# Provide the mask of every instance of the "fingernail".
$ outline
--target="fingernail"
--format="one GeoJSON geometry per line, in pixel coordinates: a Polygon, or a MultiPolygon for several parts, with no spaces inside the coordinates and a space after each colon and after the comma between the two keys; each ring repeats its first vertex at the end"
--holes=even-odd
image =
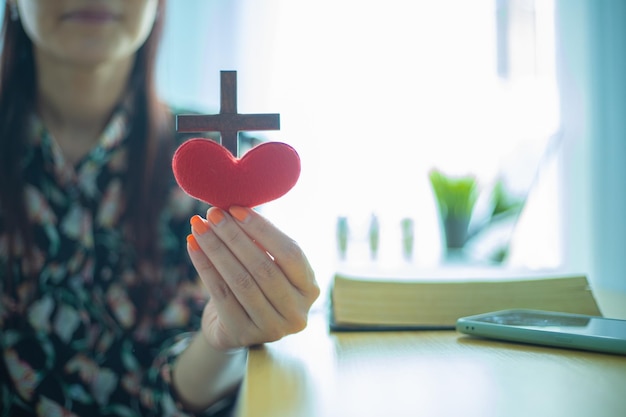
{"type": "Polygon", "coordinates": [[[208,210],[208,218],[210,222],[214,225],[218,225],[223,221],[225,217],[224,214],[221,209],[214,207],[208,210]]]}
{"type": "Polygon", "coordinates": [[[235,206],[234,206],[229,209],[230,214],[237,220],[242,223],[246,221],[249,217],[249,209],[243,207],[235,206]]]}
{"type": "Polygon", "coordinates": [[[201,235],[207,232],[209,229],[207,222],[198,215],[194,215],[190,220],[191,225],[193,229],[197,234],[201,235]]]}
{"type": "Polygon", "coordinates": [[[196,251],[200,250],[199,244],[198,244],[196,239],[195,238],[192,234],[189,234],[187,237],[187,242],[189,247],[192,251],[196,251]]]}

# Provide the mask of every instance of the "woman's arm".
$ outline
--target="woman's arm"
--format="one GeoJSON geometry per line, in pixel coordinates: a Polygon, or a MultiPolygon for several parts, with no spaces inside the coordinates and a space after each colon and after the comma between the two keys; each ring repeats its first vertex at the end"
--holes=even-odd
{"type": "Polygon", "coordinates": [[[218,351],[210,345],[199,331],[189,345],[178,357],[174,365],[172,376],[173,385],[180,399],[184,404],[185,408],[192,411],[203,411],[230,393],[234,393],[243,377],[246,363],[247,349],[243,348],[226,351],[218,351]]]}
{"type": "Polygon", "coordinates": [[[306,326],[309,309],[319,294],[319,288],[307,259],[297,244],[256,212],[247,208],[233,207],[228,213],[217,208],[209,209],[206,220],[197,215],[192,218],[192,234],[188,240],[188,251],[194,265],[211,298],[204,311],[201,331],[175,364],[173,372],[174,387],[183,401],[194,409],[202,409],[232,391],[243,375],[245,362],[245,347],[277,340],[288,334],[299,332],[306,326]]]}

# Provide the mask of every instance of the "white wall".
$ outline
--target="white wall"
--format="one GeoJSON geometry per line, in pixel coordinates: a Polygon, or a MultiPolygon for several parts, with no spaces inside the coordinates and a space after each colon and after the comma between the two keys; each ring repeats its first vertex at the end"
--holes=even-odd
{"type": "Polygon", "coordinates": [[[562,221],[566,265],[572,269],[587,271],[594,286],[601,289],[626,291],[626,2],[619,0],[557,0],[557,22],[559,49],[558,62],[559,68],[562,123],[566,138],[562,161],[563,216],[562,221]]]}

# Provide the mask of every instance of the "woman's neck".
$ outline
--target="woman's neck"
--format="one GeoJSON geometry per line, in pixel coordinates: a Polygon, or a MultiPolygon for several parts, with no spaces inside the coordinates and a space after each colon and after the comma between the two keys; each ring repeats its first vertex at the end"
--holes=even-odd
{"type": "Polygon", "coordinates": [[[133,63],[133,56],[123,61],[87,67],[75,66],[67,68],[69,64],[36,53],[38,73],[37,78],[38,97],[37,104],[39,114],[47,128],[60,146],[68,162],[75,164],[95,145],[115,106],[119,103],[125,92],[133,63]]]}

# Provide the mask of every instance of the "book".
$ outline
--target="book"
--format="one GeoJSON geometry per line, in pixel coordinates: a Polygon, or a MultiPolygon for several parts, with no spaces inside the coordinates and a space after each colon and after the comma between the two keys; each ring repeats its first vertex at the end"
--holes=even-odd
{"type": "Polygon", "coordinates": [[[585,274],[574,274],[555,271],[537,271],[515,270],[497,267],[492,268],[472,267],[443,267],[430,269],[384,270],[379,269],[339,271],[334,275],[330,291],[330,307],[329,322],[331,330],[387,330],[410,329],[453,329],[458,318],[492,311],[516,308],[526,308],[601,316],[599,308],[585,274]]]}

